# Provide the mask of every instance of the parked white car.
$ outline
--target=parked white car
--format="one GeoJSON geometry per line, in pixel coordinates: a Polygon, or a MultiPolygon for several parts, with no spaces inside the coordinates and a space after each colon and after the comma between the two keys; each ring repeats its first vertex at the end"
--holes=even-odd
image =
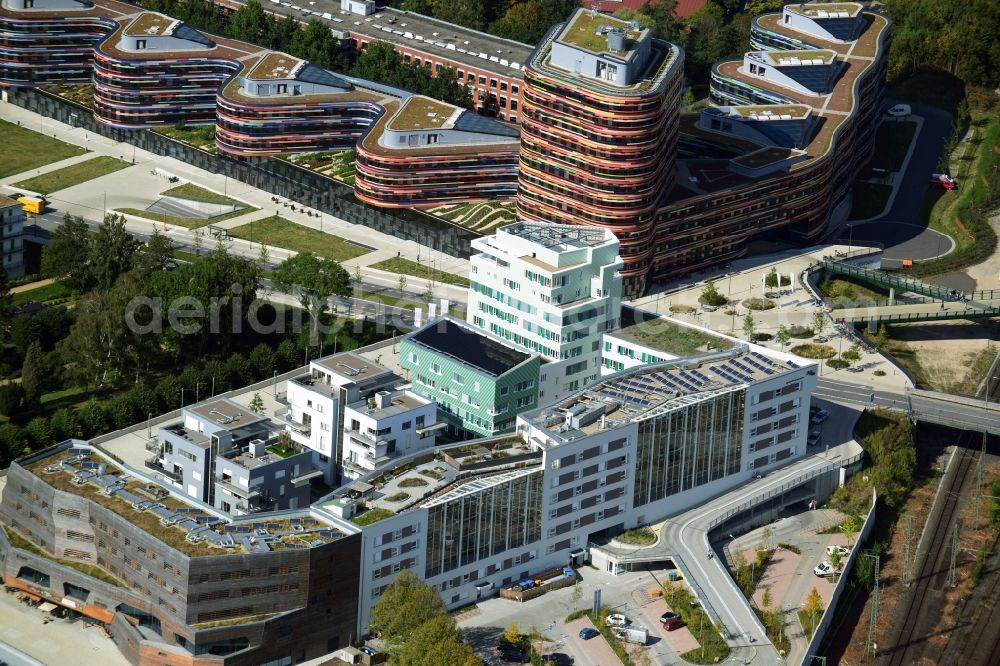
{"type": "Polygon", "coordinates": [[[614,614],[607,616],[605,621],[607,626],[612,627],[622,627],[626,626],[629,622],[628,618],[622,614],[614,614]]]}
{"type": "Polygon", "coordinates": [[[910,105],[906,104],[898,104],[891,107],[887,110],[887,114],[894,117],[906,117],[911,115],[911,109],[910,105]]]}
{"type": "Polygon", "coordinates": [[[818,566],[814,568],[814,575],[821,577],[829,577],[833,576],[838,572],[829,561],[823,560],[818,566]]]}
{"type": "Polygon", "coordinates": [[[832,555],[837,551],[843,557],[849,556],[851,549],[842,546],[834,545],[830,545],[826,547],[826,551],[827,555],[832,555]]]}

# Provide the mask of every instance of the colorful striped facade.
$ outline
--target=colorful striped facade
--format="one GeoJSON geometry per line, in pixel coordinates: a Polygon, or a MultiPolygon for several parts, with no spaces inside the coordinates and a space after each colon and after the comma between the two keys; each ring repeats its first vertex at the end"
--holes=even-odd
{"type": "MultiPolygon", "coordinates": [[[[719,63],[712,72],[711,102],[724,108],[714,118],[727,117],[714,126],[692,114],[678,118],[681,56],[673,46],[652,41],[666,55],[646,68],[635,89],[626,90],[588,74],[586,59],[571,58],[555,66],[550,55],[585,11],[579,12],[546,35],[525,69],[518,203],[520,216],[532,220],[604,226],[620,238],[626,296],[641,296],[649,279],[674,277],[744,255],[751,238],[783,236],[806,241],[822,237],[831,220],[847,214],[853,177],[870,156],[882,106],[890,32],[889,20],[852,4],[844,16],[823,9],[844,9],[845,3],[834,5],[805,4],[754,20],[752,45],[764,53],[749,53],[742,63],[719,63]],[[746,65],[760,62],[759,74],[751,75],[746,65]],[[772,62],[780,66],[765,77],[772,62]]],[[[597,15],[598,32],[617,25],[614,18],[597,15]]],[[[601,57],[602,45],[592,54],[601,57]]]]}
{"type": "Polygon", "coordinates": [[[219,90],[216,96],[216,144],[225,153],[243,156],[264,156],[295,153],[351,149],[382,113],[381,102],[392,98],[376,91],[358,88],[346,79],[285,54],[270,53],[254,61],[241,65],[243,71],[219,90]]]}
{"type": "Polygon", "coordinates": [[[568,71],[552,61],[554,44],[584,12],[580,9],[570,21],[553,29],[528,61],[522,98],[521,141],[518,206],[521,218],[543,222],[583,224],[608,228],[617,235],[626,264],[622,275],[640,274],[639,264],[648,263],[656,216],[662,194],[674,176],[683,55],[676,46],[648,38],[648,53],[640,75],[624,86],[568,71]]]}
{"type": "Polygon", "coordinates": [[[361,200],[379,207],[430,207],[450,203],[483,200],[511,201],[516,197],[518,172],[518,132],[509,126],[462,111],[455,120],[440,127],[417,130],[397,127],[415,105],[446,105],[421,97],[413,97],[399,104],[387,104],[385,114],[357,145],[355,194],[361,200]]]}
{"type": "Polygon", "coordinates": [[[73,0],[9,0],[0,5],[0,86],[33,88],[48,85],[70,85],[91,82],[95,45],[116,28],[117,24],[112,17],[126,12],[130,6],[111,2],[105,7],[95,7],[88,2],[73,0]]]}

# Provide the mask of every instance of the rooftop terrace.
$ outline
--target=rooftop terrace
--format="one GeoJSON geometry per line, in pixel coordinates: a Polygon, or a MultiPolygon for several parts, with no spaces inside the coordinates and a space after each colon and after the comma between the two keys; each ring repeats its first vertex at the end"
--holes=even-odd
{"type": "Polygon", "coordinates": [[[82,497],[105,507],[162,542],[190,557],[217,555],[232,553],[266,552],[277,549],[316,546],[335,540],[345,535],[332,526],[306,515],[291,517],[285,515],[280,519],[231,524],[213,509],[182,499],[157,483],[129,472],[83,443],[68,441],[41,456],[26,461],[24,468],[55,489],[82,497]],[[261,527],[252,527],[257,522],[262,522],[261,527]]]}
{"type": "Polygon", "coordinates": [[[172,28],[179,24],[179,20],[161,14],[150,12],[146,12],[141,14],[128,25],[124,32],[128,35],[133,36],[159,36],[172,34],[172,28]]]}
{"type": "Polygon", "coordinates": [[[811,18],[843,18],[855,16],[863,9],[862,4],[851,2],[845,3],[806,3],[785,5],[785,9],[790,12],[811,18]]]}
{"type": "Polygon", "coordinates": [[[728,107],[732,112],[744,118],[761,121],[776,120],[787,120],[791,119],[800,120],[808,117],[813,109],[807,105],[794,104],[782,105],[776,104],[774,105],[749,105],[728,107]]]}
{"type": "Polygon", "coordinates": [[[585,10],[578,10],[576,14],[567,24],[559,36],[558,40],[594,53],[611,53],[626,59],[645,30],[636,28],[627,22],[607,14],[592,12],[585,10]],[[604,29],[609,27],[625,30],[624,51],[609,51],[606,32],[604,29]]]}
{"type": "Polygon", "coordinates": [[[437,129],[453,126],[455,121],[462,113],[462,109],[430,98],[419,96],[413,96],[404,101],[399,109],[390,119],[386,125],[386,129],[400,131],[427,129],[437,129]]]}
{"type": "Polygon", "coordinates": [[[758,168],[788,159],[796,152],[790,149],[778,147],[766,147],[761,149],[734,159],[734,163],[750,168],[758,168]]]}
{"type": "Polygon", "coordinates": [[[251,424],[266,420],[265,416],[255,413],[228,399],[222,398],[200,403],[185,409],[207,421],[211,421],[220,430],[233,431],[251,424]]]}
{"type": "Polygon", "coordinates": [[[248,79],[259,80],[281,80],[294,78],[294,75],[306,62],[284,53],[272,52],[266,55],[257,62],[246,75],[248,79]]]}
{"type": "Polygon", "coordinates": [[[608,334],[614,337],[633,341],[676,356],[691,356],[712,351],[729,350],[736,344],[732,339],[714,334],[709,331],[680,324],[666,317],[649,316],[637,311],[633,311],[640,320],[608,334]]]}

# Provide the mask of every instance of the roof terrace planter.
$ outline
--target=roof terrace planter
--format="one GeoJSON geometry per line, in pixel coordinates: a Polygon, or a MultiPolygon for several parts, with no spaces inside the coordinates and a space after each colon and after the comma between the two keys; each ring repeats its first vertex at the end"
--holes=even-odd
{"type": "Polygon", "coordinates": [[[445,462],[460,472],[472,471],[486,469],[491,467],[513,465],[539,459],[543,454],[539,451],[532,451],[528,445],[524,443],[518,438],[510,438],[493,443],[486,442],[464,446],[458,448],[440,452],[445,462]]]}

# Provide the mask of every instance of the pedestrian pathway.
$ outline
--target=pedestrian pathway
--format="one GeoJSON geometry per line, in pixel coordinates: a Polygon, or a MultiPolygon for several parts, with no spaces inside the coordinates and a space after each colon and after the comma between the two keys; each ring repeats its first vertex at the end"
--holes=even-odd
{"type": "MultiPolygon", "coordinates": [[[[104,209],[130,207],[143,209],[155,200],[159,193],[174,185],[164,181],[171,176],[244,202],[261,210],[225,221],[225,229],[276,214],[298,224],[340,237],[346,240],[390,252],[389,256],[399,256],[426,264],[432,263],[440,270],[465,277],[469,275],[469,261],[430,248],[413,241],[406,241],[361,225],[351,223],[328,214],[308,216],[298,204],[295,211],[274,202],[271,194],[223,175],[210,173],[170,157],[159,156],[77,127],[72,127],[11,104],[0,103],[0,117],[11,122],[19,122],[27,128],[41,127],[46,134],[69,143],[85,147],[93,152],[44,167],[49,170],[102,155],[132,160],[138,166],[118,173],[118,182],[129,182],[128,187],[102,193],[87,190],[86,183],[71,189],[75,192],[88,191],[83,201],[54,201],[54,207],[76,214],[92,217],[104,209]],[[142,196],[143,205],[135,205],[137,196],[142,196]]],[[[19,174],[0,181],[0,185],[34,176],[37,169],[25,174],[19,174]]],[[[416,288],[426,290],[430,283],[409,275],[408,280],[416,288]]],[[[453,291],[448,284],[440,287],[447,298],[453,291]]],[[[288,252],[273,247],[272,257],[288,252]]],[[[363,263],[344,263],[349,266],[369,264],[367,260],[363,263]]]]}

